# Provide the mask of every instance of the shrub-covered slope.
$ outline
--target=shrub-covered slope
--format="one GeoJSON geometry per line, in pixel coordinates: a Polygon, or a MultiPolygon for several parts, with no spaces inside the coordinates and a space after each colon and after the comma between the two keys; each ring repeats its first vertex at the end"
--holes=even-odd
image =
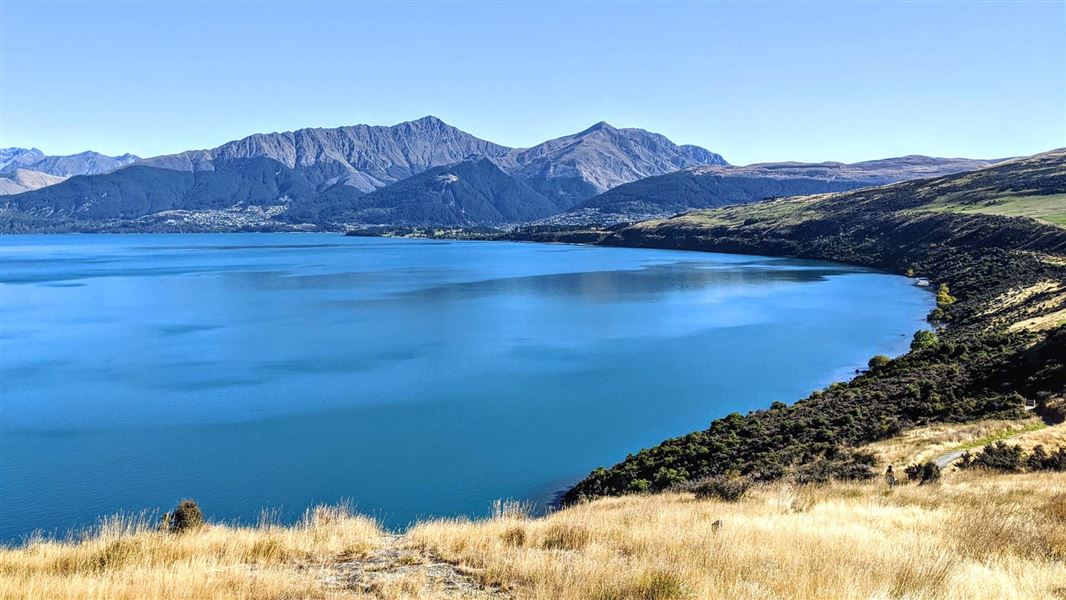
{"type": "Polygon", "coordinates": [[[1027,401],[1042,405],[1066,393],[1066,229],[1027,218],[937,211],[946,197],[961,203],[1023,192],[1028,197],[1051,197],[1066,192],[1066,152],[1054,152],[965,174],[816,197],[795,198],[686,214],[672,219],[647,222],[609,232],[535,233],[524,237],[559,239],[595,235],[602,244],[748,253],[839,260],[928,278],[946,286],[932,317],[941,326],[936,334],[916,336],[912,352],[843,384],[836,384],[792,406],[777,404],[767,410],[718,419],[706,430],[683,436],[631,456],[612,468],[598,469],[567,493],[566,501],[643,489],[664,489],[683,481],[734,471],[764,480],[790,475],[803,479],[870,476],[871,458],[850,449],[924,423],[1022,414],[1027,401]]]}

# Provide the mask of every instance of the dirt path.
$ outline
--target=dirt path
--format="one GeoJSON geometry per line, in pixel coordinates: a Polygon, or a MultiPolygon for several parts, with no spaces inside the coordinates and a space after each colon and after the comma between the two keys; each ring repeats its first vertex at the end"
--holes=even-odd
{"type": "Polygon", "coordinates": [[[382,544],[366,558],[338,563],[333,568],[333,573],[322,580],[326,586],[351,590],[376,596],[391,597],[401,593],[432,595],[440,598],[500,600],[512,598],[511,594],[499,588],[480,583],[476,572],[451,564],[408,544],[402,536],[391,534],[384,537],[382,544]]]}
{"type": "Polygon", "coordinates": [[[966,452],[966,450],[956,450],[940,456],[934,459],[935,464],[941,469],[945,469],[953,462],[962,456],[962,454],[966,452]]]}

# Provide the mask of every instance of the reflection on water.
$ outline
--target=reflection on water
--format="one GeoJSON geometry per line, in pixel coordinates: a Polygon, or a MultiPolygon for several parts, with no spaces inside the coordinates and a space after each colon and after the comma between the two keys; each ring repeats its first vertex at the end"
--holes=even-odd
{"type": "Polygon", "coordinates": [[[681,252],[530,244],[388,240],[313,234],[238,234],[230,235],[5,236],[0,239],[0,337],[3,413],[0,423],[0,538],[9,539],[40,527],[66,529],[110,512],[168,506],[183,496],[196,497],[214,518],[253,519],[264,505],[294,516],[311,503],[350,499],[394,527],[421,515],[480,514],[498,496],[544,501],[558,488],[641,447],[706,425],[715,416],[795,399],[863,364],[870,355],[900,353],[930,307],[930,297],[904,279],[828,263],[681,252]]]}

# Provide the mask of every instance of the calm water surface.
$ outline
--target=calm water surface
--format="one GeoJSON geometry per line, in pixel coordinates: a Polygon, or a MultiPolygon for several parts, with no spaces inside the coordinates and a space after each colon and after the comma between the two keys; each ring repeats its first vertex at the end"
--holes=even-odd
{"type": "Polygon", "coordinates": [[[2,236],[0,245],[0,539],[12,541],[36,529],[62,534],[112,512],[172,507],[182,497],[194,497],[212,518],[253,521],[262,507],[275,508],[291,520],[310,504],[348,499],[394,528],[429,515],[483,514],[497,497],[545,502],[589,471],[663,439],[707,426],[714,417],[796,399],[853,371],[874,354],[902,354],[933,300],[907,279],[834,264],[733,255],[552,245],[371,239],[319,234],[221,234],[211,235],[2,236]]]}

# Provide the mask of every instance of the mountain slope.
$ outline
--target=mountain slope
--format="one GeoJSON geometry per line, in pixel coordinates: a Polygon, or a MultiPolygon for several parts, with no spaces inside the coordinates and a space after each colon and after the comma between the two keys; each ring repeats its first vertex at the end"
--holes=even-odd
{"type": "Polygon", "coordinates": [[[10,173],[4,176],[0,176],[0,195],[7,195],[16,194],[45,187],[59,183],[67,179],[64,177],[51,175],[43,172],[20,168],[16,168],[10,173]]]}
{"type": "Polygon", "coordinates": [[[807,163],[769,163],[744,166],[704,166],[690,168],[620,186],[581,203],[573,208],[589,215],[614,216],[620,215],[633,220],[679,213],[687,210],[753,202],[767,198],[837,192],[906,180],[939,176],[978,169],[992,165],[997,161],[906,156],[849,164],[832,162],[811,164],[807,163]]]}
{"type": "MultiPolygon", "coordinates": [[[[96,226],[111,222],[135,219],[163,211],[219,209],[242,205],[266,206],[287,205],[317,197],[315,186],[300,173],[273,160],[262,158],[215,161],[213,170],[181,171],[136,164],[104,176],[76,176],[56,185],[31,192],[5,197],[3,206],[8,228],[24,229],[28,227],[51,230],[67,228],[81,229],[83,225],[92,224],[86,230],[94,230],[96,226]]],[[[347,199],[343,190],[338,190],[338,202],[347,199]]],[[[358,196],[359,192],[349,189],[351,195],[358,196]]]]}
{"type": "Polygon", "coordinates": [[[445,123],[435,117],[428,117],[391,126],[360,125],[330,129],[313,128],[281,133],[256,134],[215,148],[147,159],[142,164],[155,167],[189,171],[213,170],[215,162],[254,158],[269,158],[303,174],[308,181],[323,189],[336,185],[348,185],[362,192],[370,192],[433,167],[456,163],[471,155],[503,157],[511,149],[475,137],[445,123]]]}
{"type": "Polygon", "coordinates": [[[545,197],[519,179],[509,176],[488,158],[475,158],[452,165],[434,168],[357,199],[355,210],[343,217],[346,222],[397,225],[435,225],[452,226],[495,225],[536,219],[559,212],[559,208],[545,197]]]}
{"type": "Polygon", "coordinates": [[[605,122],[601,122],[579,133],[550,140],[531,148],[512,151],[501,164],[506,169],[525,179],[534,187],[562,206],[571,206],[581,200],[623,184],[701,164],[722,165],[727,164],[721,156],[697,146],[677,146],[664,136],[639,129],[618,129],[605,122]]]}

